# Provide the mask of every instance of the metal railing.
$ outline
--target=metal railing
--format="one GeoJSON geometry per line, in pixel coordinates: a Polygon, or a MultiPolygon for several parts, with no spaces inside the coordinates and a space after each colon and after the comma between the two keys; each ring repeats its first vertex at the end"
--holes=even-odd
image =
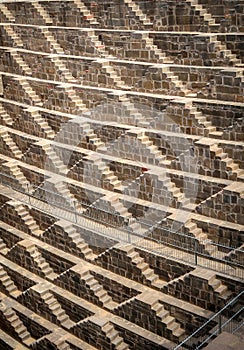
{"type": "Polygon", "coordinates": [[[244,291],[242,291],[219,311],[193,333],[175,347],[172,349],[175,350],[187,349],[192,350],[200,350],[206,346],[214,339],[220,334],[224,331],[231,333],[235,333],[239,330],[244,326],[244,310],[243,301],[244,291]]]}
{"type": "Polygon", "coordinates": [[[41,185],[21,186],[15,178],[0,171],[0,183],[17,191],[26,195],[29,199],[25,200],[24,196],[18,199],[26,204],[33,205],[36,198],[46,204],[39,210],[44,210],[49,214],[59,218],[68,220],[77,225],[94,231],[98,234],[108,238],[130,243],[134,245],[162,255],[167,256],[198,266],[206,267],[213,270],[242,278],[244,277],[244,250],[239,247],[232,247],[219,244],[210,240],[200,240],[190,234],[172,230],[170,228],[150,225],[142,221],[133,219],[131,221],[115,212],[109,212],[97,207],[93,204],[72,199],[50,190],[42,184],[41,185]],[[145,228],[144,233],[140,234],[130,229],[130,224],[135,221],[145,228]],[[169,247],[168,253],[164,247],[169,247]]]}

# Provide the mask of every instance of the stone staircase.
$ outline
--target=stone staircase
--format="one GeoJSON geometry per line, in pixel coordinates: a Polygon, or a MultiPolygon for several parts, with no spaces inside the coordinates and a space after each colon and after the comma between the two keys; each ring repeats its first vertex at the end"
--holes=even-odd
{"type": "Polygon", "coordinates": [[[0,10],[7,20],[9,22],[15,22],[15,18],[12,14],[11,11],[9,11],[8,7],[3,3],[1,3],[1,5],[0,10]]]}
{"type": "Polygon", "coordinates": [[[81,117],[77,117],[66,123],[56,135],[55,140],[56,142],[60,142],[95,151],[99,148],[105,146],[104,142],[102,142],[100,138],[96,135],[88,122],[81,117]],[[72,135],[72,137],[69,136],[72,135]]]}
{"type": "MultiPolygon", "coordinates": [[[[55,193],[58,192],[59,196],[60,194],[64,200],[72,210],[74,209],[80,213],[82,211],[82,207],[80,203],[78,202],[76,198],[70,191],[67,184],[63,181],[60,181],[55,177],[52,182],[52,185],[55,187],[50,189],[55,193]]],[[[48,184],[51,180],[50,178],[45,185],[48,186],[48,184]]]]}
{"type": "Polygon", "coordinates": [[[169,311],[164,308],[163,304],[157,301],[156,301],[151,304],[151,310],[155,311],[156,320],[166,326],[166,330],[163,332],[170,333],[169,337],[174,339],[176,342],[183,338],[184,338],[185,332],[185,331],[181,326],[176,320],[175,318],[171,316],[169,311]]]}
{"type": "Polygon", "coordinates": [[[18,185],[20,186],[22,190],[30,192],[32,187],[31,184],[24,175],[21,169],[15,161],[10,161],[5,163],[2,166],[2,170],[5,174],[6,173],[16,180],[18,185]]]}
{"type": "Polygon", "coordinates": [[[220,58],[227,59],[232,66],[236,66],[237,65],[242,64],[242,63],[241,59],[238,59],[236,55],[232,53],[232,51],[228,49],[227,49],[226,45],[222,43],[217,39],[217,35],[211,35],[209,39],[210,43],[210,45],[214,45],[214,49],[218,54],[220,58]]]}
{"type": "Polygon", "coordinates": [[[137,18],[142,22],[144,26],[154,25],[151,23],[150,19],[147,18],[147,17],[142,11],[135,1],[131,0],[124,0],[124,2],[130,9],[135,16],[137,18]]]}
{"type": "Polygon", "coordinates": [[[93,252],[91,248],[89,246],[81,237],[81,236],[73,226],[73,225],[69,224],[65,227],[63,226],[65,234],[67,234],[67,238],[70,242],[71,240],[71,244],[74,245],[75,250],[78,250],[81,254],[84,259],[93,261],[96,256],[93,252]]]}
{"type": "Polygon", "coordinates": [[[172,119],[172,123],[174,123],[174,118],[181,117],[181,126],[187,130],[184,131],[188,134],[197,135],[206,137],[221,138],[224,132],[217,131],[216,127],[212,125],[212,123],[207,120],[206,116],[204,116],[202,112],[198,110],[196,106],[193,105],[192,101],[181,101],[176,101],[176,103],[173,102],[167,106],[166,111],[168,117],[172,119]],[[186,121],[186,110],[188,114],[186,121]],[[193,125],[190,125],[191,121],[193,125]],[[179,105],[180,102],[180,107],[179,105]]]}
{"type": "Polygon", "coordinates": [[[156,44],[155,46],[153,39],[151,38],[150,37],[148,32],[139,31],[135,31],[134,33],[133,31],[133,36],[136,40],[140,40],[140,42],[144,50],[148,50],[149,54],[154,58],[157,60],[157,63],[163,63],[165,64],[172,63],[172,60],[166,56],[166,55],[161,49],[160,50],[156,44]]]}
{"type": "Polygon", "coordinates": [[[2,103],[0,103],[0,121],[2,125],[5,125],[11,127],[13,123],[13,120],[9,114],[4,107],[2,103]]]}
{"type": "Polygon", "coordinates": [[[147,200],[164,205],[171,206],[177,208],[181,205],[189,203],[189,201],[176,185],[172,182],[170,178],[165,171],[155,169],[147,171],[142,174],[137,178],[130,183],[125,189],[124,193],[128,195],[142,199],[147,200]]]}
{"type": "Polygon", "coordinates": [[[82,101],[80,97],[76,93],[74,88],[68,84],[63,84],[59,86],[64,89],[64,92],[67,96],[71,102],[74,106],[73,114],[75,114],[79,113],[80,115],[88,110],[86,106],[82,101]]]}
{"type": "Polygon", "coordinates": [[[32,0],[31,4],[35,9],[39,15],[44,21],[46,25],[52,25],[53,23],[52,19],[49,15],[47,11],[45,9],[40,3],[41,2],[35,1],[37,2],[33,1],[32,0]]]}
{"type": "Polygon", "coordinates": [[[47,157],[46,165],[48,169],[49,168],[51,167],[52,171],[56,173],[61,175],[65,175],[68,173],[68,169],[67,167],[59,157],[55,151],[51,144],[42,144],[41,146],[47,157]]]}
{"type": "Polygon", "coordinates": [[[122,337],[120,337],[119,333],[110,322],[107,322],[106,324],[102,326],[102,332],[105,333],[106,338],[108,338],[109,339],[113,349],[118,350],[130,350],[129,346],[124,341],[122,337]]]}
{"type": "Polygon", "coordinates": [[[36,298],[39,304],[41,301],[41,308],[47,308],[50,313],[50,317],[52,321],[53,321],[59,325],[67,329],[71,329],[74,325],[75,323],[72,321],[53,294],[45,285],[44,283],[42,284],[38,284],[32,287],[28,290],[28,294],[33,297],[33,302],[36,298]]]}
{"type": "Polygon", "coordinates": [[[186,3],[189,3],[196,11],[196,15],[198,15],[199,13],[200,16],[212,31],[214,30],[215,31],[219,26],[220,25],[216,24],[215,20],[209,12],[200,4],[199,4],[198,0],[187,0],[186,3]]]}
{"type": "Polygon", "coordinates": [[[38,271],[41,277],[46,278],[50,280],[54,280],[57,276],[57,275],[50,266],[46,259],[42,257],[42,255],[38,249],[33,242],[27,240],[23,240],[16,245],[21,246],[25,252],[25,255],[29,255],[30,259],[32,260],[34,265],[38,271]]]}
{"type": "Polygon", "coordinates": [[[96,215],[96,211],[100,209],[102,211],[108,214],[119,216],[119,217],[122,221],[126,220],[125,221],[129,220],[132,216],[132,214],[128,212],[127,208],[124,207],[119,198],[117,194],[111,193],[109,193],[98,199],[93,203],[92,208],[91,207],[87,209],[87,213],[91,214],[92,211],[95,211],[95,215],[96,215]]]}
{"type": "Polygon", "coordinates": [[[11,200],[6,203],[7,205],[8,203],[8,207],[11,207],[15,212],[15,216],[19,218],[19,219],[27,229],[28,233],[32,234],[36,236],[40,236],[43,232],[42,232],[34,219],[29,213],[26,207],[18,201],[14,200],[11,200]]]}
{"type": "Polygon", "coordinates": [[[94,30],[90,29],[88,30],[86,30],[87,39],[90,41],[90,45],[94,48],[96,52],[99,57],[110,57],[110,55],[106,52],[105,47],[105,45],[100,41],[98,36],[96,35],[94,30]]]}
{"type": "Polygon", "coordinates": [[[153,145],[153,142],[149,140],[149,137],[145,135],[145,130],[137,128],[125,131],[125,134],[121,135],[116,141],[111,143],[108,148],[108,154],[109,154],[123,158],[131,159],[137,161],[159,166],[164,164],[166,157],[162,155],[157,146],[153,145]],[[133,149],[133,154],[131,153],[131,149],[133,149]]]}
{"type": "Polygon", "coordinates": [[[54,139],[55,135],[55,133],[49,125],[45,119],[44,119],[39,111],[39,108],[32,106],[34,107],[29,107],[26,111],[31,118],[32,118],[34,123],[39,127],[40,127],[41,131],[45,133],[45,136],[49,139],[54,139]]]}
{"type": "Polygon", "coordinates": [[[135,249],[132,245],[129,250],[127,252],[127,256],[130,260],[132,265],[134,265],[139,272],[142,276],[142,277],[145,281],[146,284],[151,285],[157,285],[157,281],[159,280],[159,276],[153,272],[155,271],[149,267],[149,266],[145,261],[139,254],[139,253],[135,251],[135,249]]]}
{"type": "Polygon", "coordinates": [[[7,35],[10,39],[12,41],[12,45],[15,47],[19,47],[20,48],[24,46],[23,42],[19,35],[15,32],[11,25],[5,24],[4,24],[3,28],[7,35]]]}
{"type": "Polygon", "coordinates": [[[63,49],[58,43],[54,37],[46,27],[39,27],[43,36],[44,36],[48,43],[49,43],[52,53],[60,54],[64,54],[64,50],[63,49]]]}
{"type": "Polygon", "coordinates": [[[3,318],[6,325],[12,332],[15,336],[16,337],[27,346],[30,346],[35,340],[31,335],[19,317],[16,313],[14,309],[7,305],[2,301],[0,304],[0,310],[1,318],[3,318]]]}
{"type": "Polygon", "coordinates": [[[16,49],[9,49],[8,51],[10,54],[13,61],[16,62],[20,69],[23,75],[27,75],[30,76],[32,75],[32,71],[31,69],[23,59],[19,53],[16,49]]]}
{"type": "Polygon", "coordinates": [[[173,93],[180,96],[186,96],[190,94],[191,92],[191,91],[187,89],[187,88],[183,83],[170,69],[171,68],[167,66],[162,68],[162,73],[164,73],[167,79],[168,80],[173,84],[175,88],[173,92],[171,93],[173,93]]]}
{"type": "Polygon", "coordinates": [[[94,153],[83,158],[83,182],[93,184],[96,186],[98,186],[110,191],[122,192],[122,183],[106,163],[102,159],[100,155],[94,153]]]}
{"type": "Polygon", "coordinates": [[[13,158],[20,159],[23,157],[23,154],[17,145],[13,140],[9,133],[4,127],[0,127],[0,142],[4,143],[3,144],[3,147],[7,149],[10,153],[13,158]]]}
{"type": "Polygon", "coordinates": [[[3,287],[4,293],[11,296],[12,297],[17,298],[20,294],[21,296],[21,290],[20,292],[14,282],[3,267],[1,265],[0,267],[0,283],[3,287]]]}
{"type": "Polygon", "coordinates": [[[135,106],[125,94],[121,94],[119,95],[118,96],[118,101],[121,105],[122,103],[122,107],[125,111],[126,116],[125,120],[123,120],[124,118],[120,120],[121,123],[131,125],[144,127],[142,126],[148,126],[149,124],[145,116],[139,112],[137,108],[135,106]]]}
{"type": "Polygon", "coordinates": [[[31,105],[35,105],[42,106],[43,104],[40,98],[37,94],[33,89],[30,84],[25,78],[21,77],[20,78],[16,78],[16,80],[26,96],[29,98],[30,102],[31,105]]]}
{"type": "Polygon", "coordinates": [[[98,24],[97,20],[95,19],[93,15],[87,7],[83,1],[79,0],[73,0],[73,2],[78,9],[80,10],[83,15],[83,18],[88,21],[91,25],[95,25],[98,24]]]}
{"type": "Polygon", "coordinates": [[[50,55],[51,60],[54,64],[58,72],[60,72],[64,80],[64,82],[71,83],[75,83],[76,81],[76,80],[72,75],[69,70],[64,63],[60,58],[60,57],[54,55],[50,55]]]}
{"type": "Polygon", "coordinates": [[[223,149],[216,144],[212,144],[214,145],[210,145],[210,154],[213,154],[214,158],[220,160],[220,161],[223,167],[224,166],[227,171],[229,171],[236,176],[236,178],[243,176],[244,172],[244,170],[242,169],[240,169],[239,165],[233,161],[233,159],[228,156],[228,154],[223,151],[223,149]]]}
{"type": "Polygon", "coordinates": [[[0,238],[0,250],[1,254],[6,255],[8,253],[9,249],[8,250],[7,246],[4,241],[0,238]]]}
{"type": "Polygon", "coordinates": [[[220,298],[226,300],[230,299],[231,295],[232,297],[232,293],[228,288],[228,287],[221,282],[222,281],[215,276],[217,275],[212,274],[212,276],[208,281],[208,285],[213,289],[214,293],[217,293],[220,298]]]}
{"type": "Polygon", "coordinates": [[[100,68],[102,73],[104,72],[105,74],[109,76],[109,77],[112,81],[112,85],[113,85],[117,88],[126,89],[126,90],[130,89],[130,87],[125,85],[124,81],[122,80],[108,60],[104,59],[98,59],[92,64],[98,64],[100,68]]]}
{"type": "Polygon", "coordinates": [[[118,304],[112,300],[112,299],[107,292],[103,287],[95,278],[90,272],[91,271],[87,270],[83,272],[82,272],[80,277],[82,282],[85,283],[86,288],[90,289],[89,290],[89,294],[94,294],[94,295],[98,300],[100,305],[105,308],[110,310],[111,309],[115,308],[118,304]]]}

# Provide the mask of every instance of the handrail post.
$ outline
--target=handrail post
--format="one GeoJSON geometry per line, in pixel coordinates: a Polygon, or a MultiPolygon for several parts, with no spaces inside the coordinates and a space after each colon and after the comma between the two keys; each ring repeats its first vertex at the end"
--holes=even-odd
{"type": "Polygon", "coordinates": [[[197,248],[197,240],[195,237],[194,242],[194,251],[195,265],[198,265],[198,261],[197,248]]]}
{"type": "Polygon", "coordinates": [[[221,334],[222,332],[222,320],[221,313],[219,314],[218,323],[218,334],[221,334]]]}

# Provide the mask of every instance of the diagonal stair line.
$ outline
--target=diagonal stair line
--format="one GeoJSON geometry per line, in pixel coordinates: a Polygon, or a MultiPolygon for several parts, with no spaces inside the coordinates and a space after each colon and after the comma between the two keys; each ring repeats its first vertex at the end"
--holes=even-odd
{"type": "Polygon", "coordinates": [[[0,10],[9,22],[15,22],[15,18],[12,14],[10,10],[8,8],[4,3],[1,3],[0,8],[0,10]]]}
{"type": "Polygon", "coordinates": [[[142,22],[144,26],[153,25],[153,24],[147,16],[148,15],[144,14],[140,8],[140,7],[135,1],[131,0],[124,0],[124,2],[131,10],[138,19],[142,22]]]}
{"type": "Polygon", "coordinates": [[[80,11],[83,15],[85,20],[87,20],[90,24],[94,25],[99,24],[94,16],[88,8],[83,1],[79,0],[73,0],[73,2],[75,5],[80,11]]]}
{"type": "Polygon", "coordinates": [[[35,9],[40,16],[45,22],[46,25],[50,25],[53,24],[53,21],[49,14],[46,10],[45,8],[40,2],[36,1],[31,1],[31,4],[35,9]]]}

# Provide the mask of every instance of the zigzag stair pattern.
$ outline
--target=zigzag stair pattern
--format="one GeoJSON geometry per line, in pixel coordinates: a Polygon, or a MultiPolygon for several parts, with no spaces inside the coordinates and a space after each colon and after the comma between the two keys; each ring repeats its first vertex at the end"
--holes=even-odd
{"type": "Polygon", "coordinates": [[[11,296],[12,297],[17,298],[20,294],[21,296],[21,291],[19,290],[18,289],[14,282],[5,269],[0,264],[0,282],[3,287],[4,291],[4,293],[11,296]]]}
{"type": "Polygon", "coordinates": [[[124,0],[124,2],[131,10],[135,16],[136,17],[142,22],[144,26],[148,26],[153,24],[150,20],[142,11],[135,1],[131,0],[124,0]]]}
{"type": "Polygon", "coordinates": [[[11,136],[7,130],[3,127],[0,127],[0,139],[4,146],[2,147],[5,148],[6,146],[7,151],[9,151],[11,155],[11,157],[18,159],[22,159],[23,155],[22,151],[21,151],[17,145],[13,140],[11,136]]]}
{"type": "Polygon", "coordinates": [[[4,23],[3,28],[5,32],[12,42],[13,47],[17,47],[22,48],[24,45],[22,40],[19,35],[15,32],[12,26],[4,23]]]}
{"type": "Polygon", "coordinates": [[[8,8],[4,3],[1,3],[1,5],[0,10],[7,20],[9,22],[15,22],[15,18],[12,14],[10,10],[8,8]]]}
{"type": "Polygon", "coordinates": [[[79,0],[73,0],[73,2],[75,5],[81,12],[83,14],[83,18],[87,21],[92,25],[94,25],[98,24],[98,23],[94,16],[90,11],[83,1],[79,0]]]}
{"type": "Polygon", "coordinates": [[[53,23],[52,19],[49,14],[46,10],[42,5],[43,4],[39,4],[41,3],[37,1],[36,2],[32,1],[31,4],[37,12],[39,15],[44,21],[46,25],[52,25],[53,23]]]}
{"type": "Polygon", "coordinates": [[[31,335],[19,317],[16,313],[14,309],[7,305],[2,301],[0,304],[0,312],[7,325],[12,331],[19,340],[25,344],[25,345],[30,346],[35,340],[31,335]]]}

